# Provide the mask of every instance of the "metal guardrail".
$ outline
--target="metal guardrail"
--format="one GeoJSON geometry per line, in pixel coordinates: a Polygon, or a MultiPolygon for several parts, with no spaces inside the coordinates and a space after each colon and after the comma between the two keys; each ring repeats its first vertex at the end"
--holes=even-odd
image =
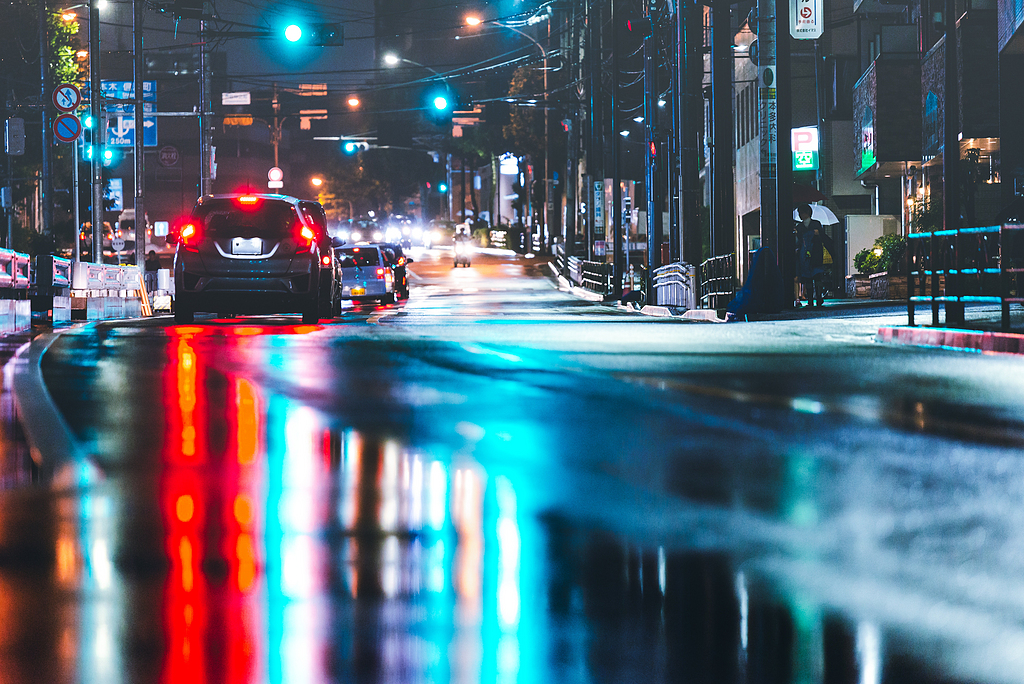
{"type": "Polygon", "coordinates": [[[696,267],[683,263],[674,263],[659,268],[654,271],[654,286],[656,294],[656,304],[663,306],[669,306],[683,308],[688,310],[697,308],[696,273],[696,267]]]}
{"type": "Polygon", "coordinates": [[[735,295],[736,288],[735,267],[735,254],[729,254],[705,260],[700,266],[700,307],[706,309],[724,309],[728,303],[735,295]]]}
{"type": "Polygon", "coordinates": [[[139,268],[135,266],[122,266],[81,262],[74,262],[73,267],[73,272],[71,280],[71,289],[79,291],[115,291],[120,292],[141,290],[142,277],[139,268]]]}
{"type": "Polygon", "coordinates": [[[580,280],[579,285],[588,290],[603,295],[609,295],[612,291],[613,267],[611,263],[584,261],[579,261],[580,271],[580,280]]]}
{"type": "Polygon", "coordinates": [[[939,325],[939,304],[996,303],[1001,305],[1001,326],[1003,330],[1010,330],[1009,308],[1012,303],[1024,304],[1024,224],[1007,224],[998,226],[977,227],[914,233],[907,235],[907,256],[908,270],[907,287],[909,324],[914,325],[916,303],[931,303],[934,325],[939,325]]]}

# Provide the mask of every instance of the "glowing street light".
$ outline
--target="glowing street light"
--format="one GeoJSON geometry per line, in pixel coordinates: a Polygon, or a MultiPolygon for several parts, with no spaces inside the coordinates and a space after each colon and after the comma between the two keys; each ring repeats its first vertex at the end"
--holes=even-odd
{"type": "Polygon", "coordinates": [[[352,108],[356,108],[360,106],[361,102],[357,96],[353,95],[348,98],[347,102],[348,106],[352,108]]]}
{"type": "Polygon", "coordinates": [[[286,27],[284,35],[287,40],[291,42],[298,42],[302,37],[303,33],[301,27],[295,24],[293,24],[286,27]]]}
{"type": "Polygon", "coordinates": [[[323,185],[323,179],[318,177],[312,177],[310,183],[315,187],[319,187],[323,185]]]}

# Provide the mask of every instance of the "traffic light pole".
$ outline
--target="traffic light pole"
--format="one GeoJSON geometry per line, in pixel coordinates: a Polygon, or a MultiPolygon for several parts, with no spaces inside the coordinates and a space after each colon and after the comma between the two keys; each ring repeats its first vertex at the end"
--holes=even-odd
{"type": "Polygon", "coordinates": [[[200,109],[199,113],[201,180],[199,195],[207,195],[212,193],[211,171],[212,164],[211,160],[212,152],[211,138],[209,132],[209,115],[212,109],[209,103],[210,97],[210,78],[206,45],[207,35],[207,24],[206,20],[200,20],[200,42],[199,46],[200,66],[200,109]]]}
{"type": "Polygon", "coordinates": [[[134,205],[135,217],[135,265],[141,269],[144,262],[146,235],[146,225],[144,201],[144,115],[143,79],[145,65],[143,51],[143,28],[146,0],[133,0],[134,93],[135,97],[134,112],[135,140],[134,148],[135,164],[135,201],[134,205]]]}
{"type": "Polygon", "coordinates": [[[41,231],[46,237],[51,235],[53,217],[52,162],[53,133],[50,127],[49,110],[50,90],[49,65],[49,45],[47,33],[47,13],[45,0],[40,0],[38,4],[39,8],[39,30],[40,88],[40,105],[42,129],[42,171],[40,179],[40,197],[42,224],[41,231]]]}
{"type": "Polygon", "coordinates": [[[620,0],[611,0],[612,38],[612,96],[611,100],[612,194],[612,215],[608,221],[610,236],[613,242],[613,281],[611,285],[611,296],[615,299],[622,298],[622,282],[624,271],[624,263],[622,225],[622,197],[620,159],[620,147],[618,125],[619,102],[621,77],[619,55],[620,14],[617,6],[620,0]]]}
{"type": "Polygon", "coordinates": [[[92,226],[92,257],[94,263],[102,263],[102,240],[104,189],[102,158],[105,144],[106,130],[101,104],[100,53],[100,29],[99,0],[90,0],[89,8],[90,18],[89,24],[90,98],[90,106],[93,125],[91,166],[92,206],[91,218],[92,226]]]}
{"type": "MultiPolygon", "coordinates": [[[[656,303],[653,276],[655,269],[660,266],[660,254],[663,226],[661,201],[659,190],[660,173],[657,154],[656,125],[657,110],[656,99],[658,91],[657,80],[657,48],[653,33],[653,22],[651,32],[644,39],[644,88],[645,170],[644,182],[646,199],[647,273],[645,291],[647,302],[652,304],[656,303]]],[[[651,0],[644,0],[644,16],[651,20],[651,0]]]]}

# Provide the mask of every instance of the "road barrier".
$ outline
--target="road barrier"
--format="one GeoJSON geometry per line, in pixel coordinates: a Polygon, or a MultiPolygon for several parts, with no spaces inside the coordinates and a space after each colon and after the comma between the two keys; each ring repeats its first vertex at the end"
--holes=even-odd
{"type": "Polygon", "coordinates": [[[939,325],[939,304],[946,305],[948,318],[950,305],[961,306],[967,303],[998,303],[1001,307],[1001,326],[1004,331],[1010,329],[1010,307],[1011,303],[1024,304],[1024,224],[1007,224],[999,226],[976,227],[907,234],[908,279],[907,284],[909,325],[915,325],[915,304],[926,303],[932,305],[933,325],[939,325]]]}
{"type": "Polygon", "coordinates": [[[670,306],[689,310],[697,308],[697,296],[696,267],[685,263],[674,263],[659,268],[654,271],[654,286],[656,293],[656,304],[662,306],[670,306]]]}
{"type": "Polygon", "coordinates": [[[700,267],[700,308],[707,309],[724,309],[735,296],[735,281],[734,253],[705,260],[700,267]]]}
{"type": "Polygon", "coordinates": [[[31,303],[28,298],[31,276],[30,255],[0,248],[0,334],[4,334],[23,331],[31,328],[31,303]]]}
{"type": "Polygon", "coordinates": [[[70,290],[73,261],[51,255],[40,255],[35,258],[35,268],[32,272],[30,294],[33,315],[47,318],[55,324],[71,322],[71,295],[70,290]]]}
{"type": "Polygon", "coordinates": [[[609,295],[612,291],[613,269],[612,264],[603,262],[580,261],[580,286],[592,292],[603,295],[609,295]]]}
{"type": "Polygon", "coordinates": [[[140,317],[148,307],[148,303],[145,299],[140,269],[135,266],[122,266],[81,262],[75,262],[73,266],[71,285],[71,312],[73,320],[99,320],[140,317]]]}

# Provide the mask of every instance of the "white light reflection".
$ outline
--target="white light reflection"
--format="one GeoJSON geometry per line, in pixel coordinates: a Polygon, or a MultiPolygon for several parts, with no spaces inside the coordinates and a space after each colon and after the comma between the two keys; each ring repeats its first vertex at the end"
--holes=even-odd
{"type": "Polygon", "coordinates": [[[740,617],[740,630],[741,648],[745,653],[748,647],[749,625],[748,621],[749,617],[749,594],[744,572],[738,572],[736,578],[736,591],[739,603],[740,617]]]}
{"type": "Polygon", "coordinates": [[[102,539],[98,539],[93,543],[90,554],[89,561],[90,574],[95,581],[98,588],[102,590],[106,590],[110,589],[112,581],[112,567],[108,551],[106,540],[102,539]]]}
{"type": "Polygon", "coordinates": [[[282,593],[286,596],[293,599],[306,599],[313,596],[316,589],[313,574],[314,568],[317,568],[315,542],[308,534],[298,536],[287,536],[282,540],[281,551],[281,583],[282,593]]]}
{"type": "Polygon", "coordinates": [[[381,551],[381,588],[386,598],[391,599],[398,595],[400,587],[400,551],[398,538],[394,536],[388,536],[384,541],[381,551]]]}
{"type": "Polygon", "coordinates": [[[289,532],[314,532],[317,525],[313,493],[318,479],[316,470],[320,462],[315,455],[317,428],[316,414],[310,407],[298,407],[288,413],[285,426],[286,448],[283,465],[283,488],[279,509],[282,528],[289,532]]]}
{"type": "Polygon", "coordinates": [[[429,524],[432,529],[439,531],[443,529],[445,523],[447,511],[447,474],[444,466],[439,461],[434,461],[430,464],[428,500],[428,508],[429,524]]]}
{"type": "Polygon", "coordinates": [[[658,551],[658,577],[660,593],[664,596],[666,589],[666,558],[664,546],[659,546],[658,551]]]}
{"type": "Polygon", "coordinates": [[[442,593],[446,587],[445,566],[445,546],[443,540],[438,540],[428,549],[427,570],[427,587],[429,591],[436,593],[442,593]]]}
{"type": "Polygon", "coordinates": [[[505,632],[515,632],[518,627],[520,615],[519,571],[521,543],[516,516],[516,498],[512,485],[506,477],[499,477],[496,481],[496,489],[498,508],[498,522],[497,531],[499,548],[498,589],[498,610],[501,629],[505,632]]]}
{"type": "Polygon", "coordinates": [[[380,490],[381,496],[379,515],[381,530],[388,532],[397,530],[399,505],[399,446],[393,441],[384,442],[380,490]]]}
{"type": "Polygon", "coordinates": [[[867,622],[860,622],[857,628],[856,643],[857,657],[860,668],[859,684],[879,684],[880,680],[881,647],[879,631],[877,625],[867,622]]]}
{"type": "Polygon", "coordinates": [[[423,489],[424,485],[423,468],[423,464],[421,458],[417,455],[412,458],[409,476],[409,523],[410,529],[421,529],[423,526],[424,514],[423,489]]]}
{"type": "Polygon", "coordinates": [[[341,489],[343,493],[341,500],[341,520],[343,529],[350,530],[354,528],[359,504],[359,492],[362,440],[360,434],[354,431],[347,431],[343,441],[343,466],[341,474],[341,489]]]}

